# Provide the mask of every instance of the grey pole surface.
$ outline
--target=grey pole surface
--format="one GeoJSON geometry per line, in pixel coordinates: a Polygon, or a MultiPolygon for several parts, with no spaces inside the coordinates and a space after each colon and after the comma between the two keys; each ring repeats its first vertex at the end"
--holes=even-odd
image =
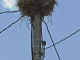
{"type": "Polygon", "coordinates": [[[41,24],[42,22],[41,21],[40,12],[36,12],[34,15],[34,38],[33,36],[34,42],[34,46],[33,57],[34,55],[33,60],[41,60],[41,30],[40,32],[41,28],[41,24]]]}

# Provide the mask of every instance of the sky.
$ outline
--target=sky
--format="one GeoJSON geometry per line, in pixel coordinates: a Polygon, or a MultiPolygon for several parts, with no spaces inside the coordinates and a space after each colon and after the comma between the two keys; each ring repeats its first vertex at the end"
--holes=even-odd
{"type": "MultiPolygon", "coordinates": [[[[29,23],[29,27],[30,28],[28,29],[27,25],[25,21],[25,18],[23,18],[24,22],[23,20],[21,24],[21,21],[20,21],[13,25],[2,33],[0,35],[0,60],[28,60],[26,59],[31,60],[32,56],[31,58],[31,34],[30,36],[31,31],[29,29],[30,29],[32,29],[31,28],[29,23]]],[[[55,6],[55,13],[54,11],[52,15],[53,16],[47,17],[46,16],[44,20],[48,23],[49,30],[53,39],[53,40],[55,43],[63,39],[73,33],[79,29],[80,29],[80,6],[79,8],[80,4],[80,0],[57,0],[59,5],[57,6],[55,6]],[[51,23],[51,18],[52,17],[52,26],[51,23]],[[48,22],[49,20],[49,24],[48,22]]],[[[80,32],[78,32],[78,33],[69,38],[62,42],[56,45],[57,50],[60,56],[61,60],[80,60],[80,32]]],[[[20,11],[15,13],[8,13],[0,14],[0,31],[7,27],[9,25],[13,22],[17,20],[21,15],[20,11]]],[[[13,11],[18,9],[18,7],[15,7],[16,1],[14,0],[0,0],[0,12],[7,11],[13,11]]],[[[45,50],[45,56],[44,60],[59,60],[55,51],[54,47],[52,47],[50,48],[45,50]]],[[[52,43],[51,41],[45,25],[43,22],[42,24],[43,40],[47,41],[45,42],[47,43],[45,47],[47,47],[53,44],[52,43]]],[[[29,21],[27,22],[28,24],[29,22],[29,21]]],[[[27,21],[27,18],[26,19],[27,21]]]]}

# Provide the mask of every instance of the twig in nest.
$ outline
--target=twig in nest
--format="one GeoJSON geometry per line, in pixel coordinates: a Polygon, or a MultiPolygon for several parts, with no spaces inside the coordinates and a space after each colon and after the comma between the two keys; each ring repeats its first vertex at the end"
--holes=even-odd
{"type": "Polygon", "coordinates": [[[23,21],[26,22],[26,23],[29,30],[30,30],[29,25],[30,24],[32,23],[30,23],[31,21],[30,17],[26,16],[23,16],[25,17],[21,18],[20,28],[21,28],[21,24],[23,21]],[[29,23],[27,23],[28,22],[29,20],[29,23]],[[26,21],[26,19],[27,19],[27,20],[26,21]]]}

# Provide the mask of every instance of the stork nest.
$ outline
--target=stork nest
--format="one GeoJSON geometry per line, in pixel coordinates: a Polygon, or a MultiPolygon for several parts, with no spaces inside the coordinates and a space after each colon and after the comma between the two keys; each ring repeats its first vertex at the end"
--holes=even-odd
{"type": "Polygon", "coordinates": [[[17,3],[18,8],[19,6],[19,11],[21,11],[21,14],[24,15],[31,16],[29,17],[33,16],[36,11],[40,11],[41,12],[41,16],[43,19],[44,16],[48,16],[52,14],[51,12],[55,11],[54,10],[54,6],[58,4],[57,3],[56,0],[18,0],[17,3]]]}

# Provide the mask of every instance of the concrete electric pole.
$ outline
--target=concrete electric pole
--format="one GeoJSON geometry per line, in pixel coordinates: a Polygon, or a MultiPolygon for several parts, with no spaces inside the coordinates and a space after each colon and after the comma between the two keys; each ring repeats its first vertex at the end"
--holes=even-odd
{"type": "Polygon", "coordinates": [[[36,12],[34,15],[34,37],[33,35],[34,41],[34,49],[33,54],[34,58],[32,59],[37,60],[41,60],[41,30],[40,32],[41,28],[41,22],[42,24],[41,17],[40,18],[41,14],[40,12],[36,12]]]}
{"type": "Polygon", "coordinates": [[[41,12],[37,11],[39,12],[34,12],[36,13],[32,16],[31,21],[32,19],[31,26],[32,26],[31,29],[31,46],[32,56],[32,60],[44,60],[45,54],[45,47],[46,43],[47,42],[43,41],[42,36],[42,23],[41,12]]]}

